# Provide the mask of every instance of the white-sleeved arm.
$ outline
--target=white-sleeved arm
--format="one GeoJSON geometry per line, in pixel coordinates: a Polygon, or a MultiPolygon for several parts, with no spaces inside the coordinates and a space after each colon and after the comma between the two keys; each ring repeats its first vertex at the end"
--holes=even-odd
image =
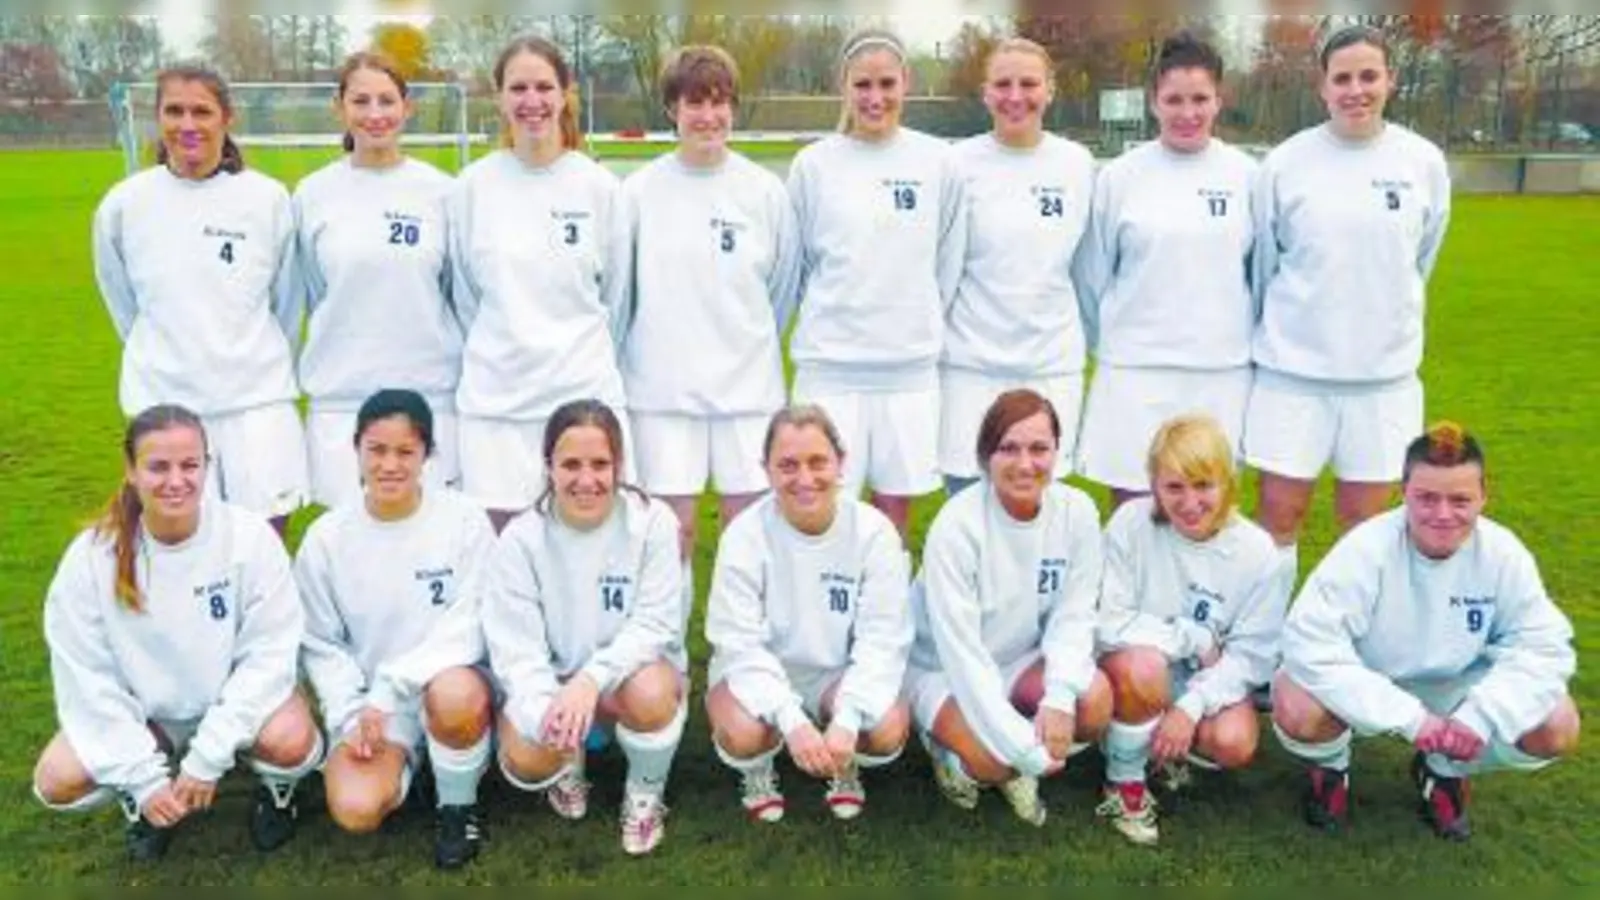
{"type": "Polygon", "coordinates": [[[297,264],[296,272],[299,279],[301,295],[306,317],[313,315],[327,293],[326,279],[316,247],[317,236],[309,219],[308,205],[312,202],[304,192],[294,194],[292,201],[292,208],[295,225],[297,264]]]}
{"type": "Polygon", "coordinates": [[[531,553],[513,524],[494,544],[488,555],[482,595],[482,631],[491,668],[507,694],[502,710],[519,734],[526,738],[538,738],[547,706],[560,685],[553,663],[543,608],[544,598],[540,576],[531,553]]]}
{"type": "Polygon", "coordinates": [[[1250,281],[1253,305],[1253,321],[1260,322],[1266,295],[1279,266],[1280,250],[1277,233],[1278,224],[1275,167],[1264,163],[1256,173],[1251,204],[1254,233],[1254,241],[1250,255],[1251,265],[1250,281]]]}
{"type": "Polygon", "coordinates": [[[1071,714],[1076,713],[1076,699],[1089,691],[1096,670],[1094,650],[1098,600],[1104,565],[1104,558],[1097,511],[1086,495],[1074,494],[1067,507],[1066,547],[1048,548],[1049,552],[1061,552],[1067,560],[1064,584],[1047,616],[1041,643],[1045,663],[1044,680],[1045,694],[1040,704],[1071,714]]]}
{"type": "Polygon", "coordinates": [[[472,231],[472,193],[473,181],[461,178],[452,188],[447,201],[447,230],[450,273],[450,296],[464,336],[470,333],[481,304],[481,290],[471,264],[470,248],[472,231]]]}
{"type": "Polygon", "coordinates": [[[348,631],[336,601],[329,554],[318,532],[314,529],[300,549],[294,561],[294,573],[304,611],[305,625],[300,652],[301,665],[320,702],[323,720],[331,735],[340,735],[364,705],[368,686],[366,676],[350,649],[348,631]]]}
{"type": "Polygon", "coordinates": [[[67,741],[94,783],[128,793],[140,805],[168,781],[166,760],[147,724],[143,707],[122,678],[107,633],[102,611],[104,602],[90,571],[91,541],[82,536],[67,550],[48,590],[43,619],[45,637],[49,647],[56,712],[67,741]]]}
{"type": "Polygon", "coordinates": [[[705,621],[706,638],[712,647],[731,693],[751,715],[776,726],[783,735],[808,720],[803,710],[802,698],[795,692],[781,663],[768,647],[769,626],[765,614],[765,585],[763,559],[767,551],[758,528],[734,528],[725,533],[715,561],[705,621]]]}
{"type": "Polygon", "coordinates": [[[306,311],[305,287],[298,270],[298,247],[296,223],[291,201],[286,191],[278,195],[274,217],[275,231],[276,265],[271,287],[271,298],[273,313],[288,342],[292,358],[297,355],[301,340],[302,318],[306,311]]]}
{"type": "Polygon", "coordinates": [[[960,711],[986,748],[1020,772],[1038,777],[1050,764],[1049,752],[1038,738],[1032,723],[1012,707],[1006,685],[992,655],[982,643],[982,613],[977,596],[977,562],[975,549],[964,545],[963,538],[938,529],[936,524],[925,549],[919,585],[938,659],[960,711]]]}
{"type": "Polygon", "coordinates": [[[1184,631],[1175,622],[1141,609],[1139,589],[1136,529],[1139,525],[1132,517],[1145,514],[1124,506],[1125,512],[1116,513],[1106,531],[1104,545],[1104,563],[1098,614],[1098,642],[1110,650],[1138,646],[1157,648],[1169,659],[1183,659],[1190,655],[1184,631]]]}
{"type": "Polygon", "coordinates": [[[682,573],[676,517],[659,501],[651,501],[645,512],[648,517],[635,598],[626,620],[609,644],[596,652],[580,669],[594,679],[603,693],[610,691],[635,671],[659,659],[672,659],[684,642],[684,616],[682,590],[682,573]]]}
{"type": "Polygon", "coordinates": [[[1500,589],[1502,609],[1495,618],[1487,644],[1488,673],[1471,689],[1452,717],[1486,739],[1512,744],[1543,723],[1568,691],[1567,684],[1577,668],[1570,623],[1547,594],[1531,554],[1519,546],[1517,558],[1510,564],[1507,587],[1500,589]]]}
{"type": "Polygon", "coordinates": [[[773,309],[780,342],[787,330],[798,307],[802,281],[803,255],[799,225],[793,202],[786,190],[774,190],[769,205],[769,215],[774,229],[775,251],[772,268],[768,275],[767,286],[773,309]]]}
{"type": "Polygon", "coordinates": [[[916,629],[910,612],[908,558],[897,532],[891,528],[880,529],[872,537],[865,553],[865,569],[858,595],[850,654],[851,661],[842,677],[835,698],[832,724],[857,732],[865,721],[881,721],[898,698],[916,629]]]}
{"type": "Polygon", "coordinates": [[[798,273],[796,278],[793,304],[779,324],[782,332],[787,333],[792,320],[802,303],[808,280],[817,263],[817,254],[811,240],[816,228],[815,198],[811,195],[815,188],[810,172],[810,155],[803,152],[796,156],[787,173],[786,188],[794,214],[798,244],[798,273]]]}
{"type": "Polygon", "coordinates": [[[1426,713],[1421,701],[1363,663],[1354,644],[1370,629],[1376,586],[1379,565],[1337,545],[1316,568],[1296,598],[1285,623],[1282,645],[1284,666],[1289,676],[1336,716],[1364,734],[1395,733],[1411,741],[1424,721],[1426,713]]]}
{"type": "Polygon", "coordinates": [[[1198,672],[1189,680],[1186,693],[1174,703],[1197,722],[1245,699],[1253,688],[1270,683],[1279,659],[1282,629],[1293,579],[1291,567],[1281,559],[1274,557],[1266,562],[1222,640],[1221,655],[1215,664],[1198,672]]]}
{"type": "Polygon", "coordinates": [[[946,151],[943,167],[943,188],[940,199],[939,233],[937,248],[936,275],[943,315],[947,317],[955,302],[965,265],[970,228],[968,194],[964,177],[960,174],[955,163],[955,153],[946,151]]]}
{"type": "Polygon", "coordinates": [[[232,667],[216,701],[203,716],[180,768],[199,780],[215,781],[231,768],[238,753],[251,745],[266,722],[294,692],[298,671],[298,653],[304,632],[305,618],[288,557],[278,537],[264,522],[252,521],[251,551],[254,557],[246,568],[239,594],[239,627],[234,639],[232,667]]]}
{"type": "Polygon", "coordinates": [[[1452,210],[1452,187],[1447,165],[1441,156],[1432,167],[1430,174],[1430,192],[1433,205],[1424,223],[1424,228],[1418,252],[1418,269],[1425,283],[1429,279],[1435,266],[1447,232],[1452,210]]]}
{"type": "Polygon", "coordinates": [[[639,204],[636,186],[626,184],[614,193],[609,216],[610,227],[607,242],[607,255],[602,283],[602,299],[607,308],[615,352],[620,354],[629,332],[636,312],[637,296],[637,253],[639,204]]]}
{"type": "Polygon", "coordinates": [[[100,204],[94,216],[92,230],[92,249],[95,278],[113,324],[120,338],[126,342],[138,314],[138,302],[128,274],[121,244],[122,193],[113,193],[100,204]]]}
{"type": "Polygon", "coordinates": [[[1098,347],[1101,303],[1117,268],[1116,210],[1112,208],[1111,170],[1102,169],[1094,179],[1089,220],[1074,255],[1072,271],[1087,343],[1092,351],[1098,347]]]}

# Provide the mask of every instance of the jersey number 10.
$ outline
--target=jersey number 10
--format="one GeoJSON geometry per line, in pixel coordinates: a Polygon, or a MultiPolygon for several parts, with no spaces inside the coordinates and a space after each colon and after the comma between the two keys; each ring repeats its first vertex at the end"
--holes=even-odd
{"type": "Polygon", "coordinates": [[[849,612],[850,598],[849,589],[841,587],[828,589],[829,607],[830,612],[845,614],[849,612]]]}

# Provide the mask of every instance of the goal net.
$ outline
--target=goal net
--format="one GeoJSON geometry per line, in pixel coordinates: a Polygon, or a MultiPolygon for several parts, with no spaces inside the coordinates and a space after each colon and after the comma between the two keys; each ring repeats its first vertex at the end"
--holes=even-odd
{"type": "MultiPolygon", "coordinates": [[[[230,89],[234,117],[230,133],[240,148],[263,147],[299,150],[310,162],[339,155],[344,135],[334,109],[337,83],[303,82],[231,83],[230,89]]],[[[435,148],[422,151],[432,162],[458,170],[468,163],[472,142],[488,140],[485,136],[469,133],[469,109],[465,86],[457,83],[408,83],[414,110],[401,141],[407,148],[435,148]]],[[[119,144],[128,174],[153,163],[158,142],[155,82],[115,84],[110,95],[110,107],[119,144]]]]}

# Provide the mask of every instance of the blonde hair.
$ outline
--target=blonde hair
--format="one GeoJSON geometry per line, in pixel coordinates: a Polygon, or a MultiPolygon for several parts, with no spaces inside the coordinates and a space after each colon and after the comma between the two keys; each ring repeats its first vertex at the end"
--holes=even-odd
{"type": "Polygon", "coordinates": [[[1055,77],[1055,63],[1047,49],[1033,40],[1022,37],[1011,37],[1002,40],[993,47],[985,58],[985,78],[987,79],[989,66],[995,58],[1004,53],[1013,52],[1034,56],[1044,64],[1047,76],[1047,83],[1054,89],[1055,77]]]}
{"type": "MultiPolygon", "coordinates": [[[[906,69],[907,53],[904,43],[890,30],[878,28],[866,28],[857,31],[848,36],[841,46],[839,76],[842,83],[847,74],[849,66],[853,61],[865,53],[875,50],[889,50],[901,62],[902,70],[906,69]]],[[[854,127],[851,101],[846,90],[842,88],[843,93],[841,114],[837,129],[842,134],[848,134],[854,127]]]]}
{"type": "MultiPolygon", "coordinates": [[[[1234,448],[1227,435],[1214,418],[1200,414],[1185,414],[1170,419],[1159,428],[1151,442],[1147,458],[1147,472],[1154,492],[1160,471],[1172,470],[1189,482],[1210,481],[1221,487],[1221,500],[1217,517],[1219,523],[1226,521],[1236,513],[1238,488],[1234,448]]],[[[1158,500],[1153,506],[1152,515],[1156,522],[1167,522],[1167,517],[1158,500]]]]}

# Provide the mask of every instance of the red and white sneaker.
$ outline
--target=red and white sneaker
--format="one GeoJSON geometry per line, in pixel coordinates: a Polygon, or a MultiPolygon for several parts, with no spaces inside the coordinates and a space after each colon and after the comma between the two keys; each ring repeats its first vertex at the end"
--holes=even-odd
{"type": "Polygon", "coordinates": [[[1411,767],[1412,775],[1421,795],[1420,814],[1439,837],[1455,841],[1467,841],[1472,834],[1467,812],[1470,790],[1466,777],[1449,777],[1438,774],[1427,765],[1423,754],[1419,753],[1414,756],[1411,767]]]}
{"type": "Polygon", "coordinates": [[[825,803],[836,818],[842,820],[850,820],[859,816],[863,811],[866,797],[861,781],[858,767],[852,762],[846,771],[829,780],[825,796],[825,803]]]}
{"type": "Polygon", "coordinates": [[[1159,841],[1159,831],[1156,820],[1156,805],[1143,782],[1125,782],[1114,784],[1106,784],[1103,789],[1103,802],[1096,807],[1096,814],[1110,819],[1114,827],[1135,845],[1152,846],[1159,841]]]}
{"type": "Polygon", "coordinates": [[[588,796],[591,786],[585,775],[583,763],[577,762],[571,767],[553,784],[547,790],[547,800],[551,808],[564,819],[579,820],[585,817],[588,809],[588,796]]]}
{"type": "Polygon", "coordinates": [[[781,820],[785,811],[785,800],[779,788],[777,773],[774,766],[769,763],[764,766],[743,772],[741,782],[741,804],[754,821],[773,823],[781,820]]]}
{"type": "Polygon", "coordinates": [[[1350,779],[1348,771],[1312,766],[1308,768],[1308,784],[1303,799],[1303,813],[1309,825],[1331,832],[1338,832],[1348,827],[1350,811],[1350,779]]]}
{"type": "Polygon", "coordinates": [[[637,856],[648,854],[656,848],[664,837],[664,821],[668,810],[662,801],[661,794],[628,788],[622,805],[621,826],[621,838],[624,851],[630,855],[637,856]]]}

